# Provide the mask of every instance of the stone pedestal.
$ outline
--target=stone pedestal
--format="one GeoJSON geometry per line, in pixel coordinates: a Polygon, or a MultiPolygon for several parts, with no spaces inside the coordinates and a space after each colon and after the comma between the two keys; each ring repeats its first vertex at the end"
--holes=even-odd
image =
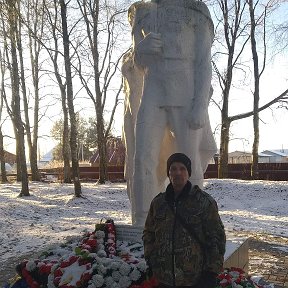
{"type": "MultiPolygon", "coordinates": [[[[224,268],[228,268],[233,267],[242,268],[246,272],[248,272],[249,256],[248,258],[249,242],[249,238],[241,237],[235,237],[229,234],[226,243],[226,252],[224,256],[224,268]]],[[[142,243],[142,234],[143,228],[133,226],[129,225],[116,225],[116,234],[117,240],[138,242],[142,243]]]]}

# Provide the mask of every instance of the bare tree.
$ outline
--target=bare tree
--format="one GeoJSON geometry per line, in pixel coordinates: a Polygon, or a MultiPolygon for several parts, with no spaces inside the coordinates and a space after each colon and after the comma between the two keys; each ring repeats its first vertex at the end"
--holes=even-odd
{"type": "Polygon", "coordinates": [[[117,55],[117,49],[119,52],[119,43],[124,26],[121,18],[126,10],[112,1],[86,0],[77,0],[78,5],[85,23],[86,34],[81,44],[76,51],[79,59],[79,64],[76,68],[82,84],[93,103],[96,115],[97,135],[97,144],[99,156],[100,175],[99,179],[99,183],[104,183],[107,178],[107,150],[106,152],[107,139],[110,134],[116,108],[119,101],[119,96],[122,89],[122,82],[119,81],[119,86],[115,88],[114,103],[110,115],[107,126],[104,125],[104,115],[107,104],[107,98],[112,96],[111,83],[119,71],[118,67],[123,54],[117,55]],[[93,70],[93,75],[90,74],[93,70]]]}
{"type": "Polygon", "coordinates": [[[59,42],[60,41],[59,32],[61,29],[60,24],[61,16],[59,20],[59,14],[58,12],[59,8],[59,4],[57,0],[53,0],[53,5],[50,5],[51,1],[45,2],[45,12],[47,16],[47,20],[49,27],[49,37],[52,37],[52,46],[47,46],[47,43],[42,43],[48,53],[52,63],[57,83],[60,90],[61,100],[63,115],[63,129],[62,140],[63,144],[62,149],[62,153],[64,164],[64,172],[63,183],[71,183],[70,160],[70,155],[69,134],[70,136],[69,127],[69,118],[67,106],[66,82],[61,73],[61,61],[64,61],[63,55],[60,51],[59,42]]]}
{"type": "MultiPolygon", "coordinates": [[[[228,158],[230,134],[230,127],[232,122],[252,116],[254,116],[253,122],[255,134],[253,149],[254,159],[255,163],[258,163],[259,129],[259,112],[260,112],[276,103],[280,105],[285,106],[287,102],[287,89],[267,103],[259,107],[260,94],[259,93],[259,84],[260,78],[265,68],[266,55],[265,40],[264,43],[264,51],[263,66],[260,71],[255,36],[255,27],[268,16],[264,13],[257,19],[252,19],[254,26],[249,17],[245,15],[247,9],[251,17],[249,8],[250,0],[245,1],[237,0],[233,1],[223,0],[219,0],[218,4],[222,13],[217,26],[220,27],[220,22],[223,26],[225,41],[220,37],[215,39],[218,44],[221,48],[225,42],[224,49],[226,52],[217,51],[213,60],[213,66],[217,76],[222,92],[222,106],[220,107],[221,113],[221,127],[220,150],[220,157],[218,173],[218,178],[226,178],[228,175],[228,158]],[[253,111],[237,114],[233,116],[229,115],[229,103],[230,90],[233,85],[233,75],[234,71],[241,72],[245,75],[250,67],[247,67],[240,61],[250,39],[252,44],[251,47],[253,59],[254,83],[254,100],[253,111]],[[219,61],[216,56],[220,54],[226,55],[226,66],[222,72],[219,66],[219,61]]],[[[254,165],[254,171],[258,171],[256,165],[254,165]]]]}
{"type": "Polygon", "coordinates": [[[25,120],[25,128],[27,137],[27,141],[29,149],[29,156],[33,181],[39,181],[40,179],[37,162],[37,156],[39,121],[40,96],[39,93],[40,69],[40,62],[39,58],[42,47],[37,39],[41,39],[43,35],[44,20],[43,5],[42,1],[28,0],[30,1],[23,1],[22,11],[27,10],[20,15],[18,24],[17,45],[21,70],[21,82],[23,99],[25,120]],[[25,72],[27,69],[24,64],[24,56],[22,38],[28,42],[29,53],[32,73],[32,85],[34,93],[33,106],[33,118],[31,122],[29,107],[31,104],[32,97],[28,97],[27,93],[25,72]],[[25,28],[29,27],[28,31],[28,35],[23,33],[22,23],[25,23],[25,28]]]}
{"type": "Polygon", "coordinates": [[[222,14],[218,19],[219,23],[217,26],[219,30],[218,35],[224,33],[224,48],[223,45],[223,38],[216,35],[216,43],[221,45],[225,52],[217,52],[213,57],[217,58],[218,54],[219,53],[226,55],[226,66],[223,71],[218,67],[216,58],[212,61],[214,69],[218,78],[222,93],[221,122],[220,154],[218,174],[218,178],[225,178],[228,174],[228,157],[229,147],[230,127],[232,120],[229,114],[229,99],[231,87],[233,79],[233,73],[235,69],[241,69],[241,64],[239,60],[249,39],[249,35],[246,30],[248,25],[244,20],[244,15],[246,3],[240,0],[231,1],[227,0],[218,0],[217,3],[222,14]]]}
{"type": "Polygon", "coordinates": [[[64,56],[66,76],[67,100],[70,119],[70,141],[72,164],[72,179],[74,183],[75,197],[81,197],[81,187],[79,175],[78,148],[77,150],[77,130],[76,115],[74,111],[73,100],[73,87],[71,70],[71,66],[69,46],[70,45],[67,24],[67,15],[66,4],[64,0],[60,0],[61,14],[62,28],[63,38],[64,56]]]}
{"type": "MultiPolygon", "coordinates": [[[[5,29],[4,21],[2,21],[4,34],[7,33],[7,37],[9,38],[9,42],[10,46],[8,52],[8,39],[3,40],[6,42],[5,49],[7,57],[10,51],[11,57],[11,64],[7,63],[10,70],[11,82],[11,111],[8,105],[7,97],[5,95],[4,98],[9,114],[13,123],[15,134],[16,139],[17,163],[17,167],[18,175],[21,174],[21,180],[22,186],[20,196],[29,196],[28,176],[27,169],[25,151],[24,129],[24,125],[22,121],[21,114],[20,82],[19,75],[19,70],[17,52],[17,33],[19,33],[17,25],[18,21],[19,11],[19,2],[16,0],[6,0],[1,3],[1,9],[2,13],[6,12],[7,30],[8,31],[4,31],[5,29]]],[[[7,62],[9,60],[8,56],[7,58],[7,62]]]]}
{"type": "Polygon", "coordinates": [[[2,183],[4,183],[8,181],[6,173],[5,163],[4,144],[3,138],[4,138],[2,131],[3,111],[4,99],[3,95],[4,91],[4,80],[5,70],[3,61],[2,56],[2,52],[0,49],[0,63],[1,79],[0,98],[0,123],[1,121],[0,128],[0,153],[1,173],[1,179],[2,183]]]}
{"type": "Polygon", "coordinates": [[[260,90],[260,79],[265,69],[266,65],[266,28],[266,19],[268,10],[270,5],[269,1],[268,4],[264,6],[264,12],[256,19],[255,11],[259,3],[257,0],[255,6],[253,0],[248,0],[249,11],[250,17],[250,23],[251,31],[250,29],[251,43],[251,47],[253,62],[254,81],[253,104],[253,119],[254,137],[252,153],[253,156],[252,161],[251,171],[251,175],[254,180],[259,178],[258,158],[259,136],[260,138],[259,127],[259,112],[260,90]],[[256,30],[258,26],[263,27],[263,36],[261,40],[263,47],[262,46],[263,51],[262,68],[260,68],[258,53],[257,41],[256,36],[256,30]]]}

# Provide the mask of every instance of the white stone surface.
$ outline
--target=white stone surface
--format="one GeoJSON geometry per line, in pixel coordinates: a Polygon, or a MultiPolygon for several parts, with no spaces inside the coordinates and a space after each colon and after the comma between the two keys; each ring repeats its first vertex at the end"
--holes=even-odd
{"type": "Polygon", "coordinates": [[[216,146],[209,123],[208,108],[209,99],[212,93],[211,84],[211,48],[213,37],[213,24],[207,7],[203,2],[188,0],[162,0],[150,2],[137,2],[130,7],[130,22],[132,27],[133,51],[124,58],[123,69],[123,74],[126,80],[126,90],[124,130],[127,151],[126,166],[126,176],[129,187],[128,192],[132,207],[132,221],[134,225],[143,226],[152,199],[165,188],[166,172],[166,162],[169,155],[175,152],[182,152],[189,156],[192,162],[192,174],[190,179],[192,183],[202,186],[204,173],[209,161],[216,151],[216,146]]]}
{"type": "MultiPolygon", "coordinates": [[[[248,272],[248,267],[249,259],[248,255],[249,243],[249,239],[246,237],[241,237],[235,236],[230,233],[228,235],[227,233],[226,249],[224,257],[224,268],[237,267],[244,269],[244,271],[248,272]]],[[[143,228],[133,226],[129,225],[116,225],[116,230],[117,240],[132,242],[139,242],[143,246],[142,238],[143,228]]]]}

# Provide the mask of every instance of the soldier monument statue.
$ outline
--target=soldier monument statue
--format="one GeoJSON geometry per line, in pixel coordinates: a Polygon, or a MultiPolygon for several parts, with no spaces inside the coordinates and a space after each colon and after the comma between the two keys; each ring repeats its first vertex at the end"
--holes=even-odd
{"type": "Polygon", "coordinates": [[[124,137],[126,145],[126,169],[127,189],[132,208],[132,224],[136,226],[143,226],[148,212],[151,200],[164,189],[166,177],[166,162],[169,155],[175,152],[182,152],[189,156],[192,162],[192,171],[190,179],[192,184],[202,187],[203,181],[203,176],[209,161],[216,152],[216,146],[212,133],[208,113],[209,100],[213,92],[211,85],[212,68],[211,63],[211,48],[214,35],[213,23],[207,6],[202,1],[188,0],[160,0],[146,2],[140,1],[133,4],[129,9],[129,19],[132,29],[133,49],[124,58],[122,70],[125,81],[126,92],[124,124],[124,137]]]}

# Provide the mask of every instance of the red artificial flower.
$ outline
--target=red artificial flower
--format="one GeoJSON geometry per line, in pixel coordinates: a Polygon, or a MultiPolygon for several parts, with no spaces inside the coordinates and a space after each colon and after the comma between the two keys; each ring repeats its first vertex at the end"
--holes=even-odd
{"type": "Polygon", "coordinates": [[[86,272],[84,272],[81,276],[81,281],[83,282],[87,282],[92,278],[92,274],[88,271],[86,272]]]}
{"type": "Polygon", "coordinates": [[[45,266],[45,264],[39,267],[39,273],[42,274],[48,274],[46,275],[50,274],[52,266],[52,264],[46,264],[45,266]]]}
{"type": "Polygon", "coordinates": [[[92,247],[90,245],[86,244],[82,244],[81,247],[83,249],[85,249],[89,251],[90,252],[92,252],[92,247]]]}
{"type": "Polygon", "coordinates": [[[60,269],[62,268],[57,268],[54,272],[54,276],[55,278],[60,277],[60,279],[63,274],[62,270],[60,269]]]}
{"type": "Polygon", "coordinates": [[[58,286],[61,280],[61,276],[58,276],[54,278],[53,283],[55,286],[58,286]]]}
{"type": "Polygon", "coordinates": [[[240,284],[242,280],[241,278],[237,278],[235,281],[236,284],[240,284]]]}
{"type": "Polygon", "coordinates": [[[66,260],[62,262],[61,262],[60,266],[61,268],[65,268],[71,265],[69,261],[70,260],[66,260]]]}
{"type": "Polygon", "coordinates": [[[96,248],[97,244],[97,240],[95,239],[88,239],[86,243],[88,245],[93,248],[96,248]]]}
{"type": "Polygon", "coordinates": [[[243,269],[235,267],[231,267],[231,271],[235,271],[240,273],[241,274],[245,274],[245,271],[243,269]]]}
{"type": "Polygon", "coordinates": [[[68,260],[70,264],[70,265],[76,262],[79,258],[78,256],[72,255],[68,260]]]}

